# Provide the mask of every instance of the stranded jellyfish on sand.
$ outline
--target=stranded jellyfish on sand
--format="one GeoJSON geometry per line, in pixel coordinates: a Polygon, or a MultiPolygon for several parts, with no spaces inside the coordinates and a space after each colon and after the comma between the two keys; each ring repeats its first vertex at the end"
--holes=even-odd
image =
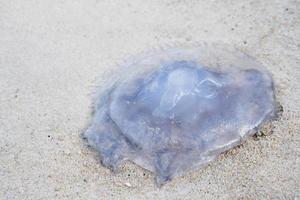
{"type": "Polygon", "coordinates": [[[186,171],[204,166],[214,159],[221,153],[239,144],[248,137],[252,135],[260,128],[262,124],[273,119],[275,112],[275,102],[272,78],[263,66],[252,58],[236,50],[219,46],[204,46],[206,47],[178,48],[147,54],[120,67],[119,73],[114,77],[103,84],[94,103],[94,112],[92,121],[85,133],[88,143],[100,153],[102,164],[114,170],[125,160],[129,160],[146,169],[155,173],[157,185],[161,185],[186,171]]]}

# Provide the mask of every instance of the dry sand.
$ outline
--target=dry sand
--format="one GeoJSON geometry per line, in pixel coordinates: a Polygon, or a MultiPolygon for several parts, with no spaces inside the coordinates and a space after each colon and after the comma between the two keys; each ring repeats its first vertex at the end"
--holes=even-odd
{"type": "Polygon", "coordinates": [[[300,199],[300,20],[300,0],[237,0],[210,0],[155,0],[151,1],[135,0],[45,0],[41,1],[27,0],[0,0],[0,181],[0,199],[175,199],[300,199]],[[130,163],[125,164],[116,175],[100,165],[96,153],[85,146],[80,136],[91,117],[91,94],[99,79],[110,75],[116,70],[115,63],[148,49],[178,42],[185,44],[192,44],[198,41],[217,41],[230,44],[255,57],[265,65],[273,75],[276,84],[277,98],[284,110],[281,118],[273,124],[272,133],[268,131],[268,136],[250,139],[241,146],[230,151],[204,169],[200,169],[175,179],[160,189],[155,188],[152,174],[130,163]]]}

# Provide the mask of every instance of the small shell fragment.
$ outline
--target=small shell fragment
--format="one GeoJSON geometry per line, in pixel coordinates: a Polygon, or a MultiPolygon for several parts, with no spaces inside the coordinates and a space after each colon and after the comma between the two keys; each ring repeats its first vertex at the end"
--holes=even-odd
{"type": "Polygon", "coordinates": [[[125,160],[129,160],[156,174],[156,182],[159,186],[191,169],[197,169],[206,165],[221,153],[239,144],[248,137],[254,134],[262,124],[273,119],[275,112],[275,98],[272,78],[263,66],[252,58],[236,50],[219,46],[206,46],[193,48],[175,48],[146,55],[130,62],[126,65],[120,67],[120,73],[104,84],[95,103],[93,119],[85,134],[90,144],[100,153],[102,164],[114,170],[125,160]]]}

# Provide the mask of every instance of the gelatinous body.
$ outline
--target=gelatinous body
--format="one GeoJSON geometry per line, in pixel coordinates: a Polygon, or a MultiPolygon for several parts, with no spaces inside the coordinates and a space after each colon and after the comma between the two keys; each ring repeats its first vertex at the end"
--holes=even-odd
{"type": "Polygon", "coordinates": [[[99,151],[103,165],[115,169],[125,160],[130,160],[146,169],[153,171],[156,175],[156,181],[160,185],[190,169],[198,168],[205,165],[223,152],[239,144],[247,137],[255,133],[262,123],[272,118],[275,111],[275,104],[272,80],[270,76],[261,65],[251,58],[239,52],[222,50],[216,51],[208,48],[210,53],[205,54],[205,48],[193,49],[174,49],[146,56],[129,64],[109,88],[105,88],[95,103],[95,111],[92,122],[85,134],[90,144],[99,151]],[[231,55],[225,58],[221,56],[231,55]]]}

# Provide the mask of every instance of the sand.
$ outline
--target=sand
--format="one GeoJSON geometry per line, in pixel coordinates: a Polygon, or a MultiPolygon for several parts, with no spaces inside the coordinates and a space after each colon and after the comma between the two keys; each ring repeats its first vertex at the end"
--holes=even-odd
{"type": "Polygon", "coordinates": [[[243,0],[235,1],[157,0],[149,1],[127,0],[52,0],[34,1],[0,0],[0,189],[0,199],[167,199],[300,199],[300,51],[300,2],[296,0],[243,0]],[[96,86],[101,87],[101,80],[117,71],[116,64],[127,58],[153,48],[172,46],[177,43],[188,45],[201,41],[227,43],[253,56],[265,65],[272,74],[275,82],[277,99],[283,109],[282,116],[272,124],[272,129],[266,130],[266,136],[252,137],[240,146],[224,154],[206,168],[197,170],[175,179],[158,190],[154,183],[153,174],[130,163],[124,164],[116,175],[101,166],[96,152],[86,146],[80,136],[91,118],[92,94],[96,86]]]}

